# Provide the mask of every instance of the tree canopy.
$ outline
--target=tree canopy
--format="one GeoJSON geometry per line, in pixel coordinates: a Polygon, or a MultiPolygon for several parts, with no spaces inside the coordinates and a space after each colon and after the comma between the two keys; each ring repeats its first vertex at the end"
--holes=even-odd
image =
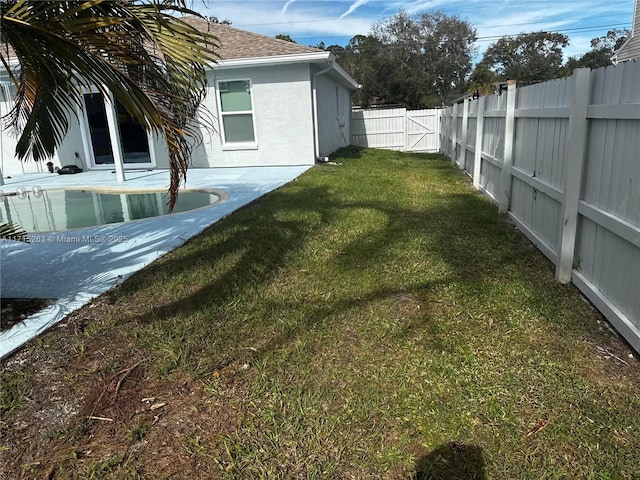
{"type": "Polygon", "coordinates": [[[614,29],[608,31],[606,35],[591,39],[591,50],[578,57],[571,57],[567,62],[566,67],[569,74],[576,68],[591,68],[593,69],[612,65],[612,57],[616,50],[622,46],[631,32],[627,29],[614,29]]]}
{"type": "Polygon", "coordinates": [[[197,30],[180,17],[186,15],[200,16],[187,7],[184,0],[152,0],[137,2],[123,0],[57,1],[1,0],[0,25],[0,61],[10,74],[17,91],[14,107],[6,119],[18,136],[16,154],[21,160],[30,156],[37,161],[50,158],[61,143],[69,127],[68,115],[81,103],[81,89],[97,88],[105,95],[113,95],[147,132],[161,135],[166,139],[171,173],[170,187],[170,208],[175,202],[181,181],[185,179],[190,156],[201,135],[196,112],[206,93],[207,84],[205,66],[217,59],[214,49],[217,45],[215,37],[197,30]],[[9,64],[16,60],[20,68],[15,69],[9,64]]]}
{"type": "Polygon", "coordinates": [[[470,71],[473,54],[473,44],[476,38],[476,32],[467,21],[439,12],[429,12],[413,16],[401,10],[398,14],[374,24],[368,35],[355,35],[344,48],[335,45],[328,47],[337,57],[342,65],[363,87],[356,100],[365,106],[374,103],[398,103],[411,108],[429,107],[442,104],[452,92],[460,89],[470,71]]]}
{"type": "Polygon", "coordinates": [[[594,69],[612,65],[612,55],[625,41],[630,31],[626,29],[609,30],[606,35],[591,39],[591,50],[579,56],[571,57],[563,64],[563,49],[569,44],[567,36],[558,33],[540,32],[502,38],[489,47],[469,78],[468,90],[488,90],[494,81],[514,79],[522,86],[570,75],[575,68],[589,68],[594,69]]]}
{"type": "Polygon", "coordinates": [[[456,96],[472,91],[484,94],[494,91],[496,82],[515,79],[520,85],[528,85],[570,75],[573,69],[582,67],[597,68],[610,65],[613,53],[622,45],[629,34],[628,30],[611,30],[605,35],[591,40],[591,50],[580,56],[570,58],[564,63],[564,50],[569,44],[568,36],[560,33],[550,32],[525,33],[502,38],[491,44],[473,70],[471,68],[475,48],[476,32],[468,22],[436,11],[413,16],[402,10],[395,15],[374,24],[367,35],[354,35],[346,46],[332,45],[325,48],[332,52],[339,62],[363,87],[353,99],[357,104],[366,107],[372,104],[399,104],[412,108],[429,107],[449,102],[456,96]]]}
{"type": "Polygon", "coordinates": [[[507,80],[516,80],[521,86],[545,81],[563,76],[563,48],[567,46],[569,41],[567,36],[559,33],[541,32],[536,32],[509,37],[501,38],[487,49],[480,63],[481,67],[487,67],[497,74],[500,79],[507,80]]]}
{"type": "Polygon", "coordinates": [[[291,38],[288,34],[279,34],[274,37],[277,39],[278,39],[293,43],[297,43],[296,41],[291,38]]]}
{"type": "Polygon", "coordinates": [[[216,16],[207,16],[209,17],[205,17],[209,22],[222,25],[231,26],[233,22],[229,19],[222,19],[216,16]]]}

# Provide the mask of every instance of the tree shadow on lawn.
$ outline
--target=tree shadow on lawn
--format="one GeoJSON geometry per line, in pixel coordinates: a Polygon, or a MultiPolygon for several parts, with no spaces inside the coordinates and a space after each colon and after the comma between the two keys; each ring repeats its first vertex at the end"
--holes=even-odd
{"type": "MultiPolygon", "coordinates": [[[[555,284],[549,262],[517,233],[488,200],[460,186],[447,187],[441,194],[423,191],[433,197],[423,205],[404,205],[389,195],[373,199],[377,183],[364,200],[352,197],[331,182],[344,180],[333,174],[319,181],[326,184],[309,186],[304,176],[212,226],[183,246],[144,268],[110,293],[116,303],[108,319],[119,319],[116,329],[135,330],[136,340],[148,334],[167,341],[131,352],[135,357],[148,355],[148,367],[153,361],[165,362],[165,349],[181,349],[173,367],[190,369],[190,373],[213,373],[233,359],[272,360],[289,345],[306,342],[304,335],[317,326],[328,327],[318,344],[348,321],[357,327],[371,318],[366,316],[374,303],[385,302],[378,316],[417,304],[421,307],[404,314],[404,322],[392,334],[416,340],[410,355],[420,355],[421,350],[437,352],[437,359],[455,360],[456,353],[448,350],[449,335],[442,328],[456,333],[463,348],[472,343],[471,351],[494,337],[492,330],[481,334],[483,320],[469,319],[465,311],[489,306],[496,291],[517,284],[519,309],[543,307],[548,314],[540,322],[559,337],[564,346],[596,329],[585,317],[590,308],[575,298],[575,289],[555,284]],[[281,272],[305,267],[299,260],[308,256],[315,262],[324,261],[337,282],[360,279],[360,273],[367,274],[370,287],[328,290],[329,295],[272,295],[275,284],[302,290],[308,285],[294,277],[287,286],[281,272]],[[372,212],[376,227],[362,232],[354,230],[350,220],[362,212],[372,212]],[[307,252],[316,247],[334,250],[329,257],[307,252]],[[337,234],[338,240],[315,242],[316,238],[337,234]],[[459,304],[439,303],[445,294],[459,304]],[[162,289],[181,288],[173,295],[163,295],[162,289]],[[439,267],[422,276],[422,270],[436,263],[439,267]],[[464,322],[479,324],[465,331],[464,322]],[[570,337],[564,333],[568,323],[573,331],[570,337]],[[450,308],[455,315],[439,315],[450,308]],[[226,312],[233,310],[234,318],[225,318],[226,312]],[[580,311],[569,314],[567,305],[580,311]],[[266,291],[264,299],[254,297],[266,291]]],[[[444,444],[417,460],[414,479],[440,478],[485,479],[482,449],[474,445],[444,444]]],[[[353,328],[354,349],[335,354],[340,362],[361,345],[371,349],[375,360],[403,342],[390,342],[378,349],[377,338],[360,338],[369,332],[353,328]]],[[[503,331],[499,341],[507,342],[503,356],[522,353],[523,358],[544,347],[538,338],[524,340],[503,331]]],[[[428,167],[433,175],[447,184],[463,183],[444,162],[428,167]]],[[[323,360],[314,355],[315,344],[296,357],[314,366],[323,360]]],[[[131,364],[126,347],[117,347],[114,360],[131,364]]],[[[316,265],[308,267],[318,285],[327,280],[316,265]]],[[[453,373],[466,376],[469,384],[479,381],[468,371],[453,373]]],[[[490,439],[468,435],[488,449],[490,439]]],[[[519,317],[504,329],[517,332],[519,317]]],[[[284,355],[276,368],[295,362],[284,355]]],[[[512,305],[501,301],[500,309],[512,309],[512,305]]],[[[302,369],[295,382],[313,368],[302,369]]],[[[113,341],[108,333],[97,342],[113,341]]],[[[448,430],[436,442],[451,438],[448,430]]],[[[398,442],[420,442],[416,437],[398,442]]],[[[460,405],[451,404],[452,416],[460,405]]],[[[551,390],[555,381],[545,379],[551,390]]],[[[90,372],[84,380],[99,375],[90,372]]]]}
{"type": "Polygon", "coordinates": [[[411,480],[486,480],[485,465],[482,447],[475,445],[468,445],[458,442],[449,442],[418,458],[415,466],[416,472],[411,480]]]}
{"type": "MultiPolygon", "coordinates": [[[[414,280],[395,279],[393,285],[384,285],[356,298],[335,298],[307,305],[309,313],[263,346],[257,354],[265,354],[277,347],[294,341],[310,327],[327,321],[354,308],[404,292],[412,293],[422,301],[428,301],[429,292],[451,285],[471,289],[477,303],[484,301],[494,293],[487,285],[515,278],[526,288],[527,302],[536,305],[555,300],[539,295],[536,281],[553,282],[550,265],[539,252],[529,248],[489,201],[474,192],[443,194],[429,207],[415,209],[398,206],[382,197],[376,201],[341,201],[335,198],[329,186],[307,187],[299,181],[293,185],[271,193],[260,202],[223,220],[189,243],[191,247],[153,264],[131,278],[118,293],[128,294],[155,284],[161,289],[158,279],[170,272],[174,275],[188,274],[193,269],[213,270],[222,257],[238,257],[233,267],[220,274],[196,280],[203,282],[194,292],[170,304],[156,306],[136,317],[139,323],[162,322],[177,315],[184,321],[206,310],[233,302],[243,294],[272,281],[289,261],[298,255],[316,235],[325,235],[326,229],[340,222],[340,217],[347,209],[363,209],[377,212],[387,220],[375,232],[358,235],[341,245],[338,257],[326,260],[335,264],[336,269],[353,273],[394,261],[394,249],[402,249],[403,243],[417,238],[426,240],[419,253],[444,264],[443,273],[435,278],[421,279],[419,270],[414,280]],[[543,272],[533,274],[531,269],[543,272]]],[[[413,324],[406,324],[405,334],[411,336],[426,320],[427,307],[422,315],[415,316],[413,324]]],[[[288,302],[265,299],[267,311],[287,312],[288,302]]],[[[201,326],[198,335],[216,336],[216,322],[224,322],[225,318],[215,318],[204,332],[201,326]]],[[[266,328],[265,318],[247,319],[246,328],[266,328]]],[[[576,322],[573,327],[584,331],[590,328],[576,322]]],[[[558,297],[567,289],[558,284],[558,297]]],[[[565,328],[549,318],[551,326],[565,328]]]]}

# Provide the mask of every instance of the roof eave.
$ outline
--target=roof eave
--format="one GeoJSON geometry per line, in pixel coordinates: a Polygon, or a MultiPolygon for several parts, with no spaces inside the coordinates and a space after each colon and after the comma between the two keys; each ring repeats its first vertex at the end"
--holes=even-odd
{"type": "Polygon", "coordinates": [[[329,62],[332,67],[332,72],[341,82],[354,91],[359,88],[359,84],[341,67],[335,62],[335,58],[329,51],[319,51],[317,52],[272,56],[244,58],[222,60],[210,65],[214,70],[218,70],[259,66],[269,66],[293,64],[301,63],[322,64],[329,62]]]}
{"type": "Polygon", "coordinates": [[[293,64],[296,63],[320,63],[326,61],[330,58],[331,53],[326,51],[313,52],[296,54],[243,58],[231,59],[226,60],[222,59],[210,66],[214,69],[220,69],[235,68],[255,66],[293,64]]]}
{"type": "Polygon", "coordinates": [[[333,67],[333,71],[339,76],[341,80],[343,80],[347,87],[356,92],[361,87],[340,65],[335,62],[335,56],[334,58],[333,67]]]}

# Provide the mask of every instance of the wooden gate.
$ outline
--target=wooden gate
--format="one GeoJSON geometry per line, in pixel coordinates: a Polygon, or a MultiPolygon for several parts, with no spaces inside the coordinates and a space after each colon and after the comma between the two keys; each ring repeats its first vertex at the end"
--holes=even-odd
{"type": "Polygon", "coordinates": [[[411,152],[430,152],[439,151],[439,142],[440,110],[434,109],[429,110],[406,111],[406,138],[404,151],[411,152]]]}
{"type": "Polygon", "coordinates": [[[387,149],[409,152],[434,152],[439,151],[440,129],[440,110],[436,109],[424,110],[407,110],[402,108],[382,109],[360,110],[351,113],[351,144],[364,147],[387,149]]]}

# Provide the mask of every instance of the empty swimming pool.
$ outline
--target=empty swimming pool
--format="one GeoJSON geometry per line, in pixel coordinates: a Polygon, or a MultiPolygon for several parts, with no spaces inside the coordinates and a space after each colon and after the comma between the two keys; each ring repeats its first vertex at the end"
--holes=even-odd
{"type": "MultiPolygon", "coordinates": [[[[168,196],[166,191],[137,191],[86,189],[61,189],[43,190],[37,187],[30,189],[18,188],[15,193],[0,195],[0,223],[15,223],[28,232],[52,232],[139,220],[168,214],[168,196]]],[[[228,198],[225,192],[217,190],[184,190],[180,191],[173,215],[210,206],[228,198]]]]}

